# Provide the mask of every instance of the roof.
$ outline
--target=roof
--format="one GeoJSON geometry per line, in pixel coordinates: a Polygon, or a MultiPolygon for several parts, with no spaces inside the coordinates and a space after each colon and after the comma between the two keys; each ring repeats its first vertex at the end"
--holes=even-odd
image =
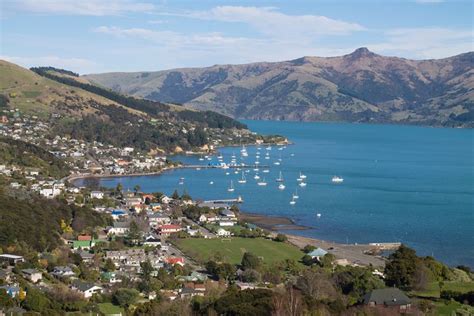
{"type": "Polygon", "coordinates": [[[180,225],[170,224],[167,224],[159,226],[160,229],[180,229],[181,227],[180,225]]]}
{"type": "Polygon", "coordinates": [[[31,275],[32,274],[39,273],[41,272],[35,269],[23,269],[22,271],[23,273],[31,275]]]}
{"type": "Polygon", "coordinates": [[[406,305],[411,303],[411,301],[402,291],[397,288],[386,288],[382,289],[376,289],[369,293],[364,296],[364,304],[375,303],[376,305],[397,306],[402,305],[406,305]]]}
{"type": "Polygon", "coordinates": [[[74,280],[72,284],[73,286],[79,290],[79,291],[84,292],[98,285],[91,283],[83,282],[79,280],[74,280]]]}
{"type": "Polygon", "coordinates": [[[327,254],[328,252],[321,248],[317,248],[307,254],[310,256],[313,257],[321,257],[327,254]]]}
{"type": "Polygon", "coordinates": [[[16,259],[21,259],[24,257],[20,256],[11,254],[2,254],[1,253],[0,258],[16,259]]]}
{"type": "Polygon", "coordinates": [[[89,240],[76,240],[74,241],[73,242],[73,246],[74,248],[85,247],[90,247],[91,245],[91,241],[89,240]]]}

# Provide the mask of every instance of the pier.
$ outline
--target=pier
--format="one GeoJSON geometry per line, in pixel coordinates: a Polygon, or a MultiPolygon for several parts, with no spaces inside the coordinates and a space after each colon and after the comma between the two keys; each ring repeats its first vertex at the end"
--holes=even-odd
{"type": "Polygon", "coordinates": [[[244,169],[263,168],[270,168],[270,166],[268,165],[258,165],[252,164],[254,165],[182,165],[181,168],[192,168],[211,169],[233,169],[237,168],[244,169]]]}
{"type": "Polygon", "coordinates": [[[243,203],[243,200],[241,196],[237,197],[239,198],[233,199],[228,199],[210,200],[204,201],[204,203],[217,204],[228,204],[243,203]]]}

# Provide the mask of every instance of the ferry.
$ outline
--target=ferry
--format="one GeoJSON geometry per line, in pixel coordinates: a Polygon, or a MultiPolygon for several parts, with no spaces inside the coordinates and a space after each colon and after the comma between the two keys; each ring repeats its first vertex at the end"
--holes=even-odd
{"type": "Polygon", "coordinates": [[[345,180],[343,178],[336,176],[335,176],[332,178],[332,182],[335,183],[341,183],[345,180]]]}

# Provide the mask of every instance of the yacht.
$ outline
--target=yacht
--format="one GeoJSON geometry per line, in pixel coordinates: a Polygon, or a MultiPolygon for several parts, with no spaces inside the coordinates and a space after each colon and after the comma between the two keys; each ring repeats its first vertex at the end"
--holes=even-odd
{"type": "Polygon", "coordinates": [[[300,172],[299,178],[304,179],[308,178],[307,177],[307,176],[300,172]]]}
{"type": "Polygon", "coordinates": [[[276,180],[276,182],[283,182],[284,180],[282,174],[282,173],[280,170],[279,176],[276,180]]]}
{"type": "Polygon", "coordinates": [[[234,190],[233,182],[231,179],[230,184],[230,186],[227,191],[229,192],[233,192],[234,190]]]}
{"type": "Polygon", "coordinates": [[[272,148],[273,147],[269,146],[265,149],[268,151],[272,150],[272,148]]]}
{"type": "Polygon", "coordinates": [[[317,217],[320,218],[321,217],[321,213],[317,213],[317,217]]]}
{"type": "Polygon", "coordinates": [[[307,184],[304,182],[300,182],[299,185],[301,187],[305,187],[307,184]]]}
{"type": "Polygon", "coordinates": [[[210,181],[209,184],[212,185],[215,183],[212,181],[210,181]]]}
{"type": "Polygon", "coordinates": [[[254,177],[254,179],[259,180],[260,178],[260,177],[257,173],[254,177]]]}
{"type": "Polygon", "coordinates": [[[278,187],[279,190],[283,190],[287,187],[282,183],[280,183],[278,187]]]}
{"type": "Polygon", "coordinates": [[[267,183],[264,178],[263,180],[256,183],[260,186],[266,186],[267,184],[267,183]]]}
{"type": "Polygon", "coordinates": [[[336,176],[335,176],[332,178],[332,182],[335,183],[341,183],[345,180],[343,178],[336,176]]]}
{"type": "Polygon", "coordinates": [[[204,159],[205,158],[201,157],[200,156],[199,161],[204,161],[204,159]]]}
{"type": "Polygon", "coordinates": [[[182,185],[184,184],[184,178],[180,178],[179,180],[179,184],[182,185]]]}
{"type": "Polygon", "coordinates": [[[294,199],[298,199],[299,197],[297,190],[296,188],[294,195],[293,193],[292,198],[294,199]]]}
{"type": "Polygon", "coordinates": [[[291,205],[295,205],[296,204],[296,200],[295,202],[294,198],[288,203],[291,205]]]}
{"type": "Polygon", "coordinates": [[[280,163],[281,162],[278,161],[274,162],[274,165],[280,165],[280,163]]]}
{"type": "Polygon", "coordinates": [[[303,182],[303,179],[301,178],[297,178],[297,182],[303,182]]]}
{"type": "Polygon", "coordinates": [[[246,179],[243,171],[242,173],[242,178],[238,180],[238,184],[239,183],[243,184],[246,183],[246,179]]]}
{"type": "Polygon", "coordinates": [[[230,175],[230,173],[228,172],[226,172],[225,175],[230,175]]]}
{"type": "Polygon", "coordinates": [[[269,173],[271,171],[269,169],[265,169],[261,172],[265,173],[269,173]]]}

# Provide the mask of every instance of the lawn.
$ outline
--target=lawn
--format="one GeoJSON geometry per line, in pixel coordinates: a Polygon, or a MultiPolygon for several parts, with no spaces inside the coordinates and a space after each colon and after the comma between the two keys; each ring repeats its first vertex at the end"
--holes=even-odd
{"type": "Polygon", "coordinates": [[[182,239],[178,240],[177,245],[184,253],[198,261],[204,262],[214,258],[216,254],[220,255],[224,260],[233,264],[240,264],[242,257],[245,252],[251,252],[261,257],[264,263],[271,263],[285,260],[286,259],[300,260],[304,253],[294,246],[287,243],[277,242],[262,238],[237,238],[221,239],[217,238],[213,239],[192,238],[182,239]]]}
{"type": "MultiPolygon", "coordinates": [[[[467,282],[453,281],[448,282],[444,282],[443,290],[448,290],[466,293],[464,292],[474,291],[474,282],[467,282]]],[[[422,297],[426,297],[439,298],[440,293],[439,288],[438,282],[431,282],[425,290],[419,291],[414,292],[415,295],[422,297]]]]}
{"type": "Polygon", "coordinates": [[[125,315],[123,308],[114,305],[110,303],[102,303],[98,304],[100,312],[106,315],[115,314],[120,314],[125,315]]]}
{"type": "Polygon", "coordinates": [[[468,305],[464,305],[457,302],[451,301],[447,302],[439,302],[435,303],[436,309],[436,315],[443,316],[450,316],[454,314],[452,313],[458,310],[462,311],[461,310],[465,312],[465,313],[461,315],[470,315],[474,312],[474,308],[468,305]]]}

